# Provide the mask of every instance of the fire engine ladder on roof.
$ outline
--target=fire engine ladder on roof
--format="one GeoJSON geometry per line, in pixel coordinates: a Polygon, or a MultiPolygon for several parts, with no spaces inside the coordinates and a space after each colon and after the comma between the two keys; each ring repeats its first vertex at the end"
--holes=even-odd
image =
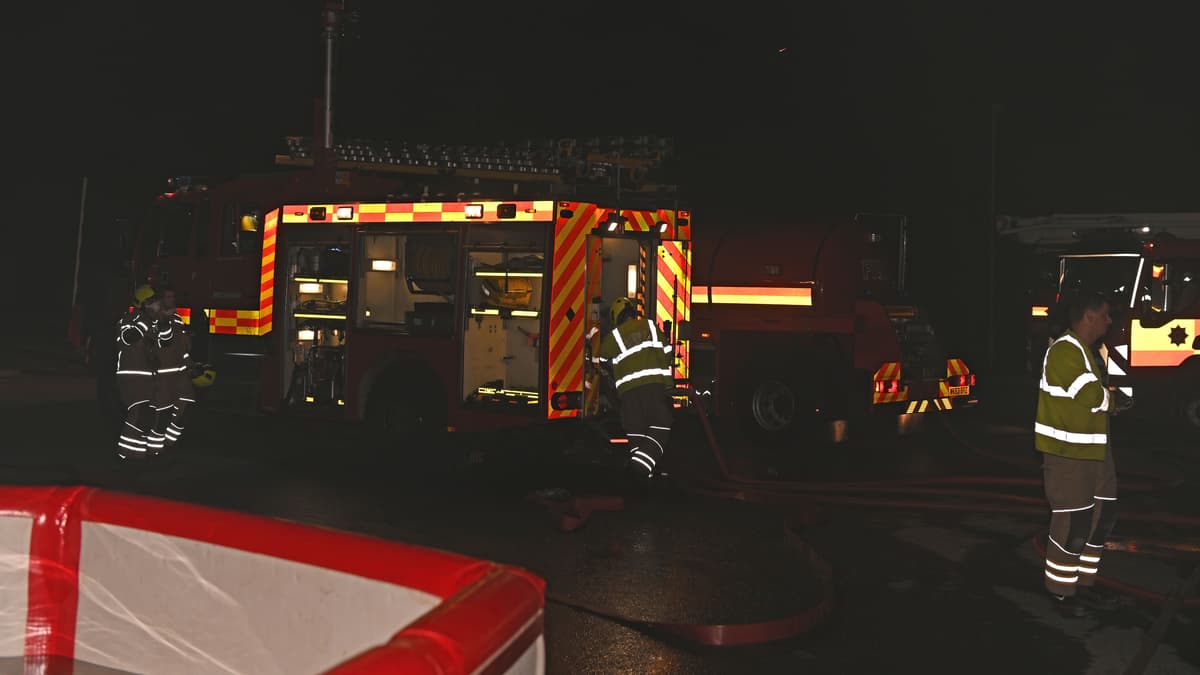
{"type": "Polygon", "coordinates": [[[1164,234],[1187,239],[1200,238],[1200,213],[1120,213],[1106,214],[1098,213],[1058,214],[1036,217],[1021,217],[999,216],[996,223],[997,233],[1004,237],[1013,237],[1022,243],[1050,247],[1078,244],[1088,235],[1124,236],[1147,241],[1164,234]]]}
{"type": "MultiPolygon", "coordinates": [[[[554,194],[595,201],[617,196],[623,206],[635,206],[626,202],[626,195],[655,197],[660,207],[664,198],[675,199],[676,185],[653,182],[673,153],[673,142],[666,137],[627,137],[539,139],[510,143],[462,145],[352,139],[337,143],[333,148],[339,169],[410,175],[454,183],[454,192],[448,194],[442,186],[434,196],[421,191],[420,198],[476,198],[479,181],[512,184],[513,194],[523,184],[554,194]]],[[[285,150],[274,157],[278,166],[311,167],[314,163],[312,138],[300,136],[285,137],[285,150]]]]}

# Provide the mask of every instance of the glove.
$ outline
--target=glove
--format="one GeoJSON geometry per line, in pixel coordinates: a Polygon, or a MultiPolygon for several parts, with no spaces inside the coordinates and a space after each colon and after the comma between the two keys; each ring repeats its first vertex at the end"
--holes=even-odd
{"type": "Polygon", "coordinates": [[[1130,409],[1134,404],[1134,399],[1123,392],[1119,389],[1114,388],[1111,391],[1112,398],[1110,404],[1111,413],[1115,415],[1130,409]]]}
{"type": "Polygon", "coordinates": [[[120,341],[126,345],[133,345],[140,341],[144,337],[144,333],[137,325],[129,325],[121,329],[120,334],[120,341]]]}

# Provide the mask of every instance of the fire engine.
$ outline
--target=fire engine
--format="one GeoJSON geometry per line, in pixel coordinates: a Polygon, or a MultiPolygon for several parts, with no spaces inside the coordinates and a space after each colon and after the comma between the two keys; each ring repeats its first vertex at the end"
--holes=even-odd
{"type": "MultiPolygon", "coordinates": [[[[1200,431],[1200,329],[1200,213],[1131,213],[1127,214],[1061,214],[1032,218],[1005,217],[998,220],[999,233],[1031,246],[1058,247],[1056,300],[1064,292],[1081,290],[1105,292],[1112,300],[1113,326],[1101,344],[1111,383],[1137,399],[1139,413],[1171,413],[1195,433],[1200,431]]],[[[1033,307],[1031,313],[1045,314],[1049,307],[1033,307]]]]}
{"type": "Polygon", "coordinates": [[[701,235],[696,238],[690,330],[692,357],[691,385],[715,417],[736,421],[764,441],[790,438],[797,429],[817,430],[826,421],[847,420],[866,414],[917,414],[974,407],[975,375],[962,359],[947,355],[922,309],[908,301],[905,291],[906,218],[861,214],[849,223],[730,229],[720,236],[701,235]]]}
{"type": "Polygon", "coordinates": [[[489,148],[348,142],[337,145],[338,170],[331,181],[314,170],[307,139],[291,138],[276,162],[301,173],[242,178],[218,186],[187,179],[157,199],[144,243],[155,254],[146,274],[155,283],[170,285],[189,302],[180,314],[197,329],[207,317],[208,356],[221,375],[212,395],[241,408],[371,421],[389,433],[491,429],[526,423],[600,415],[607,410],[591,350],[597,349],[608,304],[618,295],[634,298],[645,315],[657,319],[676,348],[676,377],[686,379],[689,356],[677,328],[689,315],[691,214],[646,178],[669,150],[668,142],[649,138],[549,142],[489,148]]]}

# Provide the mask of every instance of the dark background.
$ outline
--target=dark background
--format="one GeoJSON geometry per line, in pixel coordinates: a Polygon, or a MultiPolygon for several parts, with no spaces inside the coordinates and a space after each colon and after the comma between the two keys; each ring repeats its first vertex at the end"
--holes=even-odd
{"type": "MultiPolygon", "coordinates": [[[[1200,211],[1199,134],[1194,17],[1113,5],[1113,9],[1022,9],[1009,3],[734,3],[698,8],[692,3],[421,3],[350,0],[361,15],[356,38],[339,43],[334,135],[462,142],[530,137],[657,134],[675,138],[684,191],[698,227],[734,227],[750,221],[813,222],[871,211],[906,213],[912,226],[910,278],[953,348],[979,362],[986,356],[987,252],[995,147],[995,212],[1038,216],[1055,212],[1200,211]]],[[[3,261],[4,317],[28,317],[32,328],[60,340],[71,301],[81,180],[88,175],[88,228],[105,228],[114,214],[130,213],[164,188],[167,176],[269,170],[283,136],[313,132],[313,99],[321,94],[323,59],[318,1],[256,1],[35,3],[11,10],[6,50],[10,207],[3,261]]],[[[1017,357],[1024,299],[1018,294],[1016,259],[1003,254],[998,260],[996,340],[1000,366],[1017,357]]]]}

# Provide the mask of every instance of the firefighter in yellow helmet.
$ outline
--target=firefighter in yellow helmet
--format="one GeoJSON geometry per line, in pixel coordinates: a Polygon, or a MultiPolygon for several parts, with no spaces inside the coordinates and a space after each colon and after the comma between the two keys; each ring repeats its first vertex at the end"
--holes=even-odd
{"type": "Polygon", "coordinates": [[[643,487],[649,484],[664,456],[673,421],[673,408],[670,397],[674,388],[672,345],[654,322],[640,316],[633,302],[625,297],[618,297],[611,303],[609,314],[613,328],[601,341],[598,360],[610,365],[614,384],[620,400],[620,419],[628,440],[629,455],[627,467],[631,478],[643,487]]]}
{"type": "Polygon", "coordinates": [[[161,446],[161,439],[153,431],[154,420],[151,412],[157,357],[153,328],[160,306],[155,298],[153,288],[140,285],[133,293],[134,305],[119,320],[116,327],[116,344],[118,352],[116,362],[116,379],[121,398],[126,408],[126,417],[118,437],[117,454],[119,459],[139,458],[148,456],[161,446]]]}
{"type": "Polygon", "coordinates": [[[155,291],[151,286],[143,284],[135,288],[133,296],[135,309],[141,309],[144,303],[155,295],[155,291]]]}

